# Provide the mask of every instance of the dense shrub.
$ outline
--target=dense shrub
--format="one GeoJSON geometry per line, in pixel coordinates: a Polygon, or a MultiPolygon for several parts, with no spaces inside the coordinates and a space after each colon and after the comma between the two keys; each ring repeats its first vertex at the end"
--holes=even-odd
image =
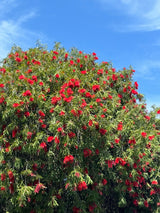
{"type": "Polygon", "coordinates": [[[160,164],[159,156],[160,150],[159,142],[160,134],[160,128],[155,127],[159,122],[156,118],[156,113],[160,113],[159,109],[148,115],[142,95],[137,92],[138,84],[131,79],[134,72],[133,68],[116,71],[109,62],[96,63],[97,57],[95,53],[87,54],[75,49],[68,51],[56,44],[53,51],[46,51],[41,47],[30,49],[24,52],[19,48],[13,48],[10,54],[4,60],[0,70],[0,144],[1,148],[0,155],[0,188],[0,206],[1,212],[39,212],[71,212],[75,213],[86,212],[154,212],[158,211],[160,178],[159,168],[160,164]]]}

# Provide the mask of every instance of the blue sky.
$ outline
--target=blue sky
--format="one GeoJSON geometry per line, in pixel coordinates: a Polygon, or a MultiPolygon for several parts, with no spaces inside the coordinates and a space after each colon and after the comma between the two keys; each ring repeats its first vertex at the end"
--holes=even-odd
{"type": "Polygon", "coordinates": [[[55,41],[60,42],[67,49],[74,47],[87,53],[96,52],[100,62],[105,61],[111,62],[116,69],[120,69],[127,68],[131,65],[136,71],[133,79],[139,83],[139,92],[144,94],[147,102],[148,108],[152,105],[160,106],[160,0],[66,0],[31,0],[24,1],[14,0],[1,0],[0,9],[0,59],[6,56],[14,44],[21,47],[25,50],[36,45],[36,41],[38,40],[47,45],[49,49],[53,48],[55,41]]]}

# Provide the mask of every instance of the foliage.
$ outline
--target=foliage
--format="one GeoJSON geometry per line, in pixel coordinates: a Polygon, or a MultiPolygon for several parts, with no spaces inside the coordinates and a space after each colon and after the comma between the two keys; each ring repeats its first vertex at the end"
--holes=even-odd
{"type": "Polygon", "coordinates": [[[137,82],[133,82],[132,76],[134,72],[132,68],[116,71],[109,62],[96,63],[97,57],[95,53],[89,54],[73,49],[68,52],[57,43],[53,51],[46,51],[42,46],[30,49],[25,52],[18,47],[14,47],[8,57],[4,59],[0,72],[0,144],[1,148],[0,155],[0,173],[1,177],[0,184],[0,208],[2,212],[24,212],[37,213],[46,212],[71,212],[75,213],[86,212],[154,212],[158,211],[160,175],[159,170],[160,162],[159,158],[160,148],[160,128],[155,125],[160,123],[155,114],[160,112],[159,108],[148,115],[142,95],[137,92],[138,86],[137,82]]]}

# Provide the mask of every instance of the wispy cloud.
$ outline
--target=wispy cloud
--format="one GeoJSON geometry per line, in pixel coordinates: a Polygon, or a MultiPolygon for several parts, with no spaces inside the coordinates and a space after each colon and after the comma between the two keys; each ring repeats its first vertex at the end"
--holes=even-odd
{"type": "Polygon", "coordinates": [[[12,16],[7,16],[9,12],[14,14],[15,9],[18,5],[18,0],[2,0],[0,7],[0,55],[0,59],[6,57],[11,48],[14,44],[22,47],[23,48],[27,48],[26,44],[30,45],[33,41],[35,42],[41,36],[40,33],[34,32],[24,27],[26,22],[32,19],[36,16],[36,14],[35,10],[29,11],[31,12],[25,11],[23,11],[23,15],[19,15],[18,18],[9,18],[12,16]]]}
{"type": "Polygon", "coordinates": [[[110,0],[96,0],[100,2],[104,5],[104,7],[113,9],[117,10],[120,14],[126,15],[130,17],[130,23],[128,26],[127,23],[124,27],[124,25],[117,29],[121,29],[123,31],[151,31],[160,30],[160,1],[158,0],[110,0]]]}
{"type": "Polygon", "coordinates": [[[156,80],[156,76],[160,73],[160,61],[156,60],[146,60],[144,61],[139,62],[136,64],[135,62],[135,68],[137,72],[137,74],[136,72],[137,77],[143,77],[143,79],[152,80],[156,80]]]}

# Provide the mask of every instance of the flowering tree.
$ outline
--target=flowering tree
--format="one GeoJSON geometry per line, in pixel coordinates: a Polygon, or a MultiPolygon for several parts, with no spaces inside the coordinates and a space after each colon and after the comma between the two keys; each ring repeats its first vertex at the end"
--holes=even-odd
{"type": "Polygon", "coordinates": [[[137,93],[138,84],[131,79],[134,72],[133,68],[116,71],[108,62],[96,63],[97,57],[95,53],[89,54],[73,49],[69,53],[57,44],[51,52],[39,47],[24,52],[19,48],[13,48],[0,69],[0,147],[0,176],[0,208],[2,212],[39,212],[71,212],[75,213],[86,212],[156,212],[159,204],[159,197],[160,175],[159,170],[160,162],[159,158],[160,148],[160,131],[157,127],[156,113],[160,114],[160,109],[148,114],[141,94],[137,93]]]}

